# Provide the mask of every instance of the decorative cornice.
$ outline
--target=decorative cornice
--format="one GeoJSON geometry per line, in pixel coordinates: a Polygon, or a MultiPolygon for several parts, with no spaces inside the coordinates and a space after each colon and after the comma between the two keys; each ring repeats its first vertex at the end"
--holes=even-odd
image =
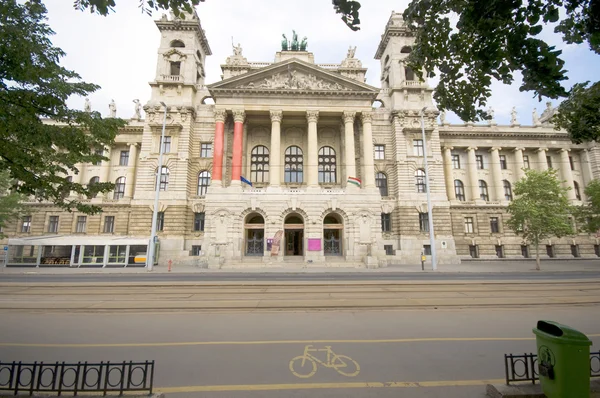
{"type": "Polygon", "coordinates": [[[272,94],[290,96],[297,96],[301,94],[308,94],[312,96],[324,96],[347,97],[366,97],[375,99],[378,94],[379,93],[367,91],[355,91],[349,90],[345,91],[327,90],[313,90],[291,89],[278,89],[256,88],[211,88],[210,91],[216,94],[272,94]]]}

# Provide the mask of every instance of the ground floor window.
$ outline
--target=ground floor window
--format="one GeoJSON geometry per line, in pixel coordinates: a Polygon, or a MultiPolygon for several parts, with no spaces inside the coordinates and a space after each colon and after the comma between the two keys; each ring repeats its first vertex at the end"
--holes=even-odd
{"type": "Polygon", "coordinates": [[[194,245],[192,246],[191,255],[194,256],[200,256],[201,254],[201,245],[194,245]]]}
{"type": "Polygon", "coordinates": [[[469,245],[469,253],[472,258],[479,258],[479,252],[478,245],[469,245]]]}
{"type": "Polygon", "coordinates": [[[573,257],[577,258],[580,257],[579,246],[576,244],[572,245],[571,246],[571,252],[573,256],[573,257]]]}
{"type": "Polygon", "coordinates": [[[393,245],[384,245],[384,247],[386,255],[394,255],[394,252],[393,245]]]}
{"type": "Polygon", "coordinates": [[[600,257],[600,245],[596,244],[595,246],[594,244],[594,253],[595,251],[596,256],[600,257]]]}
{"type": "Polygon", "coordinates": [[[423,245],[423,254],[426,255],[431,255],[431,245],[423,245]]]}
{"type": "Polygon", "coordinates": [[[504,250],[503,245],[495,245],[496,256],[499,258],[504,258],[504,250]]]}
{"type": "Polygon", "coordinates": [[[555,257],[555,250],[553,245],[546,245],[546,250],[548,257],[553,258],[555,257]]]}
{"type": "Polygon", "coordinates": [[[529,249],[528,245],[521,245],[521,253],[524,258],[530,258],[529,249]]]}

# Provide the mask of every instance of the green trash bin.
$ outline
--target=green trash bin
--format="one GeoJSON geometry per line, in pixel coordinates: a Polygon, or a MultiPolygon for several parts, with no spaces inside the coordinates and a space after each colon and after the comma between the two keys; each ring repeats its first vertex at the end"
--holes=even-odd
{"type": "Polygon", "coordinates": [[[536,337],[538,359],[537,357],[539,379],[544,393],[549,398],[590,398],[590,347],[592,343],[586,335],[568,326],[551,321],[539,320],[533,331],[536,337]]]}

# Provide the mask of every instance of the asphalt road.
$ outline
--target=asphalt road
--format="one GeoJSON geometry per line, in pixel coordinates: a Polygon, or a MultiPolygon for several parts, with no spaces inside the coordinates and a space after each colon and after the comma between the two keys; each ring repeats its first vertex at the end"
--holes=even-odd
{"type": "Polygon", "coordinates": [[[429,280],[434,281],[476,280],[528,280],[535,281],[552,280],[589,279],[600,278],[600,272],[593,271],[577,272],[489,272],[477,273],[471,272],[443,273],[423,272],[419,273],[399,272],[385,272],[369,273],[365,272],[301,273],[286,272],[282,273],[273,272],[257,273],[212,272],[200,273],[104,273],[100,270],[96,273],[76,274],[41,274],[33,273],[14,274],[8,273],[0,274],[0,282],[146,282],[176,282],[239,281],[380,281],[384,280],[401,281],[429,280]]]}
{"type": "Polygon", "coordinates": [[[296,397],[327,398],[348,397],[365,398],[411,397],[483,398],[487,380],[500,381],[504,376],[503,353],[535,352],[532,329],[538,319],[552,319],[572,326],[590,335],[596,351],[600,342],[600,321],[595,307],[553,308],[498,310],[418,310],[355,312],[194,313],[88,314],[0,313],[0,361],[102,361],[156,360],[155,387],[169,397],[246,398],[296,397]],[[291,359],[303,354],[308,345],[346,356],[348,376],[327,365],[326,351],[314,352],[316,372],[308,377],[302,377],[312,372],[312,361],[306,361],[304,368],[298,360],[290,370],[291,359]]]}

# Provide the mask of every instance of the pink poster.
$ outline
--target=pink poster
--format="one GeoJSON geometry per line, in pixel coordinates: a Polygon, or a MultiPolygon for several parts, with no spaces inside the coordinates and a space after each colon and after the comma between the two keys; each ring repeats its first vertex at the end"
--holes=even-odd
{"type": "Polygon", "coordinates": [[[321,249],[321,239],[319,238],[309,238],[308,241],[308,250],[311,251],[320,251],[321,249]]]}

